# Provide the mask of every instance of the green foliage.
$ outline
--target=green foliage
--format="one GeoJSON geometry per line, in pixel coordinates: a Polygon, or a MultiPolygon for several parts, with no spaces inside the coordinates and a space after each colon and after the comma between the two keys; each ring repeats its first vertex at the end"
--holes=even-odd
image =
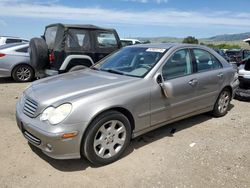
{"type": "Polygon", "coordinates": [[[183,39],[183,43],[194,44],[199,44],[198,38],[197,40],[195,37],[189,36],[183,39]]]}
{"type": "Polygon", "coordinates": [[[241,48],[239,45],[235,44],[203,44],[206,45],[211,48],[226,49],[236,49],[241,48]]]}

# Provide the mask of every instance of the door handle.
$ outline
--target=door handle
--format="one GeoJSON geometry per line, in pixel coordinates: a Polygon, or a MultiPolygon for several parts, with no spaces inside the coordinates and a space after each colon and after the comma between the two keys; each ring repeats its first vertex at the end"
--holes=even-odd
{"type": "Polygon", "coordinates": [[[197,79],[193,79],[188,82],[190,84],[188,85],[195,86],[198,84],[198,80],[197,79]]]}
{"type": "Polygon", "coordinates": [[[224,76],[223,73],[219,73],[217,76],[220,78],[222,78],[224,76]]]}

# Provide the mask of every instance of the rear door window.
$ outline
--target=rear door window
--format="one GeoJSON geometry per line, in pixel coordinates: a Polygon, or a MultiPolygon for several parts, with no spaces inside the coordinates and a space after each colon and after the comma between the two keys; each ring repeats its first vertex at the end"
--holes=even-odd
{"type": "Polygon", "coordinates": [[[197,72],[202,72],[217,69],[222,68],[222,66],[218,59],[216,58],[210,53],[204,50],[200,49],[193,49],[194,57],[195,55],[195,60],[197,67],[197,72]]]}
{"type": "Polygon", "coordinates": [[[47,44],[49,49],[53,49],[55,42],[57,32],[58,28],[59,27],[55,26],[53,27],[49,27],[46,29],[44,37],[45,37],[45,40],[47,44]]]}
{"type": "Polygon", "coordinates": [[[77,50],[88,49],[90,48],[90,41],[89,32],[87,30],[77,29],[69,29],[66,41],[67,47],[69,49],[77,50]]]}
{"type": "Polygon", "coordinates": [[[110,32],[105,32],[107,31],[103,32],[99,31],[95,33],[97,34],[96,35],[97,47],[100,48],[118,48],[118,45],[117,40],[114,33],[110,32]]]}

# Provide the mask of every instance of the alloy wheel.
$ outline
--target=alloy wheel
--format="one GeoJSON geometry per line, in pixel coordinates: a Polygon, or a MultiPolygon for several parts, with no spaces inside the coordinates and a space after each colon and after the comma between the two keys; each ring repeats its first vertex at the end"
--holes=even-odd
{"type": "Polygon", "coordinates": [[[21,81],[28,81],[30,79],[31,75],[32,74],[30,69],[27,67],[22,66],[19,68],[18,69],[16,73],[17,78],[21,81]]]}
{"type": "Polygon", "coordinates": [[[100,127],[95,136],[93,145],[95,153],[100,157],[103,158],[110,158],[116,155],[123,147],[125,143],[126,138],[126,134],[127,134],[125,126],[121,121],[116,120],[112,120],[105,123],[100,127]]]}
{"type": "Polygon", "coordinates": [[[230,101],[230,93],[229,95],[228,91],[223,91],[220,96],[218,103],[218,109],[220,113],[224,113],[228,108],[230,101]]]}

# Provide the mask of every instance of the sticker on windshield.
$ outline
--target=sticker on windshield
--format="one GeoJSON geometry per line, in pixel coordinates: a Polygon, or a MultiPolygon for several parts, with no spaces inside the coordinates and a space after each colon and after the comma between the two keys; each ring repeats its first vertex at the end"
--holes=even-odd
{"type": "Polygon", "coordinates": [[[149,48],[145,51],[149,52],[153,52],[164,53],[166,49],[160,48],[149,48]]]}

